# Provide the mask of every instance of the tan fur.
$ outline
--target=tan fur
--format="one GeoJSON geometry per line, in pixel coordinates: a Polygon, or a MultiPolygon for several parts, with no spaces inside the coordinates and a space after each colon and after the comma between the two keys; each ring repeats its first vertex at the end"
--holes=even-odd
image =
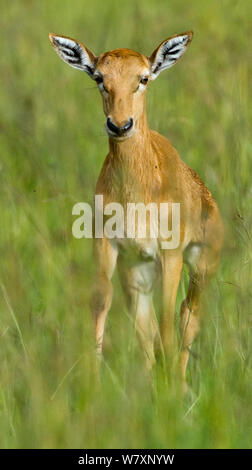
{"type": "MultiPolygon", "coordinates": [[[[147,123],[145,107],[146,101],[146,91],[136,91],[141,77],[147,71],[150,77],[150,66],[157,53],[159,46],[149,59],[140,53],[127,49],[119,49],[108,52],[95,59],[95,73],[102,74],[105,91],[102,95],[105,116],[110,116],[117,126],[122,126],[132,117],[135,123],[135,131],[130,137],[123,139],[109,138],[109,151],[102,168],[96,187],[96,194],[104,195],[104,204],[111,202],[119,202],[126,208],[127,202],[181,202],[181,244],[176,250],[162,250],[158,241],[157,245],[151,245],[151,239],[137,240],[112,241],[105,238],[95,240],[95,248],[97,272],[96,287],[93,297],[93,309],[96,325],[96,337],[99,355],[101,354],[105,320],[112,301],[112,287],[111,280],[117,261],[121,280],[129,309],[136,315],[136,325],[139,337],[145,352],[148,366],[151,367],[155,360],[153,345],[155,335],[157,331],[152,297],[160,266],[163,283],[163,312],[161,322],[161,334],[164,350],[171,356],[174,350],[174,312],[176,298],[183,262],[189,262],[191,277],[189,292],[181,307],[181,350],[180,369],[183,388],[186,388],[186,368],[190,347],[199,329],[200,305],[200,293],[210,277],[214,274],[218,265],[222,243],[223,231],[221,219],[217,205],[210,192],[194,171],[181,160],[177,152],[167,139],[155,131],[150,130],[147,123]],[[146,248],[154,250],[152,259],[144,259],[146,248]],[[190,258],[195,250],[198,254],[192,264],[190,258]]],[[[187,47],[191,41],[193,35],[189,31],[187,47]]]]}

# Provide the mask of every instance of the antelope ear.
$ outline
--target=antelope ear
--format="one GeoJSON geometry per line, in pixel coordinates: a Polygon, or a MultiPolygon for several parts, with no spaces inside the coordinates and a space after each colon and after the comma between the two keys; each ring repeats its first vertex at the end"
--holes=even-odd
{"type": "Polygon", "coordinates": [[[62,60],[72,67],[85,72],[93,79],[93,74],[95,66],[96,59],[92,52],[88,49],[81,43],[75,40],[68,37],[56,35],[57,34],[50,33],[49,38],[55,50],[62,60]]]}
{"type": "Polygon", "coordinates": [[[164,40],[155,50],[149,58],[149,61],[151,69],[151,77],[153,80],[158,76],[161,71],[169,68],[173,66],[177,60],[181,57],[186,50],[190,43],[193,37],[193,31],[189,31],[181,34],[176,35],[164,40]]]}

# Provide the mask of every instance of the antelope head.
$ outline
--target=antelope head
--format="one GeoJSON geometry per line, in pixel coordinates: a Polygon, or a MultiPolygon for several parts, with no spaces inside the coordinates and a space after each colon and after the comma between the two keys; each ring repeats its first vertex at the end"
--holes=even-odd
{"type": "Polygon", "coordinates": [[[51,43],[62,60],[72,67],[85,72],[96,82],[101,94],[106,121],[105,129],[109,137],[116,140],[123,140],[130,137],[139,130],[141,119],[145,111],[145,97],[149,82],[157,78],[160,72],[173,66],[178,59],[182,56],[192,40],[193,32],[189,31],[166,39],[159,45],[149,57],[129,49],[118,49],[106,52],[97,57],[83,44],[77,40],[51,33],[49,36],[51,43]]]}

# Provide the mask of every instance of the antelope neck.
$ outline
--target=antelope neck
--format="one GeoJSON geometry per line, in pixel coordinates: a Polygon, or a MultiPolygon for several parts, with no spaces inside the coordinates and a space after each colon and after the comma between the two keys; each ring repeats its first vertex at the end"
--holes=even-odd
{"type": "Polygon", "coordinates": [[[151,148],[151,137],[150,130],[148,126],[146,116],[144,112],[136,124],[135,132],[132,136],[120,141],[109,137],[110,154],[112,154],[114,160],[122,163],[125,168],[130,167],[136,170],[139,166],[144,165],[146,170],[149,161],[153,160],[153,151],[151,148]]]}

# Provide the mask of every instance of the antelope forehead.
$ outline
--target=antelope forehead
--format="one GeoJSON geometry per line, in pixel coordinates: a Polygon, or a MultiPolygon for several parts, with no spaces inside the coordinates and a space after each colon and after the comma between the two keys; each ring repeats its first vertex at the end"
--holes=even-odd
{"type": "Polygon", "coordinates": [[[147,69],[149,72],[149,66],[148,62],[146,58],[140,54],[130,50],[126,49],[120,49],[106,53],[99,57],[97,64],[97,68],[100,68],[101,72],[108,73],[112,72],[111,70],[120,72],[126,70],[130,73],[132,71],[137,72],[137,73],[143,69],[147,69]]]}
{"type": "Polygon", "coordinates": [[[128,84],[130,87],[137,84],[141,78],[145,77],[150,78],[150,70],[145,67],[127,67],[117,64],[117,66],[112,65],[111,67],[107,68],[100,67],[96,69],[96,74],[103,76],[104,81],[109,87],[109,83],[112,87],[113,85],[124,84],[127,88],[128,84]]]}

